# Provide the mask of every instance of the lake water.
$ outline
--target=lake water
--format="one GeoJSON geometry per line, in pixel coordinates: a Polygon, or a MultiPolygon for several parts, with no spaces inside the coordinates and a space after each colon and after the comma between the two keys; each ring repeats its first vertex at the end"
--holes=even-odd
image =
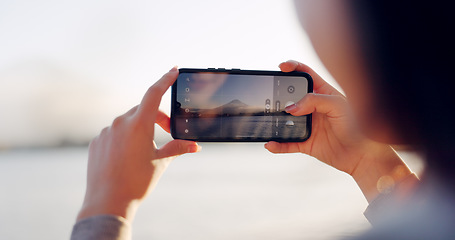
{"type": "Polygon", "coordinates": [[[220,137],[229,138],[255,138],[253,139],[262,138],[288,138],[301,139],[307,136],[308,127],[307,124],[307,117],[302,116],[282,115],[280,116],[240,116],[218,117],[204,117],[196,118],[178,117],[175,119],[176,123],[176,129],[177,135],[185,139],[200,139],[199,137],[206,139],[219,139],[220,137]]]}
{"type": "MultiPolygon", "coordinates": [[[[172,163],[155,190],[143,204],[139,210],[133,226],[133,239],[264,239],[335,239],[345,236],[349,236],[368,229],[369,225],[363,215],[367,202],[353,180],[349,176],[331,168],[310,157],[300,154],[272,155],[263,148],[263,144],[200,144],[204,147],[202,153],[181,156],[172,163]]],[[[67,148],[63,149],[20,150],[0,152],[0,239],[47,239],[68,239],[77,213],[81,205],[84,194],[87,157],[87,148],[67,148]]],[[[421,165],[412,154],[403,152],[403,156],[414,170],[420,171],[421,165]]]]}

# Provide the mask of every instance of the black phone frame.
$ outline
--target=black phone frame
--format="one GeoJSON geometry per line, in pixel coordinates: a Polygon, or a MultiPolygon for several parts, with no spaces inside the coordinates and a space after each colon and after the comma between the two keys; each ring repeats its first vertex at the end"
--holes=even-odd
{"type": "MultiPolygon", "coordinates": [[[[178,139],[194,141],[199,142],[266,142],[270,141],[283,142],[302,142],[307,140],[311,137],[312,131],[312,114],[305,115],[307,118],[307,135],[303,138],[278,138],[274,137],[268,138],[232,138],[208,139],[200,138],[196,139],[180,138],[176,136],[175,117],[175,112],[177,96],[177,82],[176,80],[172,86],[171,93],[171,110],[170,125],[171,135],[174,139],[178,139]]],[[[298,76],[305,77],[308,81],[308,93],[313,93],[313,80],[310,74],[306,72],[293,71],[293,72],[272,71],[264,70],[248,70],[236,69],[214,68],[201,69],[197,68],[180,68],[178,73],[220,73],[242,75],[255,75],[278,76],[298,76]]]]}

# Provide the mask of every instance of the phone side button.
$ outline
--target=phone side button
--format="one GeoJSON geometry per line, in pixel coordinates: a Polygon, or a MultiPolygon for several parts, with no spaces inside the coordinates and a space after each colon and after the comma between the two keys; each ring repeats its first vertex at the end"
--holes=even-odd
{"type": "Polygon", "coordinates": [[[216,68],[206,68],[209,70],[216,70],[216,68]]]}
{"type": "Polygon", "coordinates": [[[238,68],[232,68],[232,71],[240,71],[242,69],[238,68]]]}

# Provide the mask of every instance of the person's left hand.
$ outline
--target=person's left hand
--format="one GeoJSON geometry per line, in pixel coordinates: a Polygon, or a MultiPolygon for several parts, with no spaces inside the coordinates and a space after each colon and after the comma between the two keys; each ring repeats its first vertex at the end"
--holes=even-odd
{"type": "Polygon", "coordinates": [[[154,133],[155,123],[159,124],[165,131],[170,132],[170,118],[158,109],[162,96],[178,77],[178,69],[174,67],[152,86],[148,90],[142,100],[141,104],[133,108],[123,115],[116,118],[110,127],[105,128],[91,143],[89,147],[87,187],[83,206],[78,216],[78,220],[95,215],[109,214],[119,216],[131,221],[139,204],[152,190],[170,162],[178,155],[200,151],[200,147],[194,142],[181,140],[173,140],[158,149],[154,141],[154,133]]]}

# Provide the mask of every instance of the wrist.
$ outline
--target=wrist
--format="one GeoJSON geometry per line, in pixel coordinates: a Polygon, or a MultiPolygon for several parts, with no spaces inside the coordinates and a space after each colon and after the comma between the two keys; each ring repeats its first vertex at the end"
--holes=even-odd
{"type": "Polygon", "coordinates": [[[391,146],[374,143],[377,146],[370,147],[368,153],[360,160],[358,165],[352,176],[357,183],[369,203],[375,199],[380,194],[389,191],[398,183],[412,174],[413,174],[409,168],[391,146]]]}
{"type": "Polygon", "coordinates": [[[107,201],[99,200],[91,200],[85,199],[82,207],[78,214],[77,219],[78,220],[98,215],[113,215],[121,217],[127,220],[131,224],[134,218],[139,205],[139,200],[127,201],[122,200],[118,199],[116,200],[111,198],[107,201]]]}

